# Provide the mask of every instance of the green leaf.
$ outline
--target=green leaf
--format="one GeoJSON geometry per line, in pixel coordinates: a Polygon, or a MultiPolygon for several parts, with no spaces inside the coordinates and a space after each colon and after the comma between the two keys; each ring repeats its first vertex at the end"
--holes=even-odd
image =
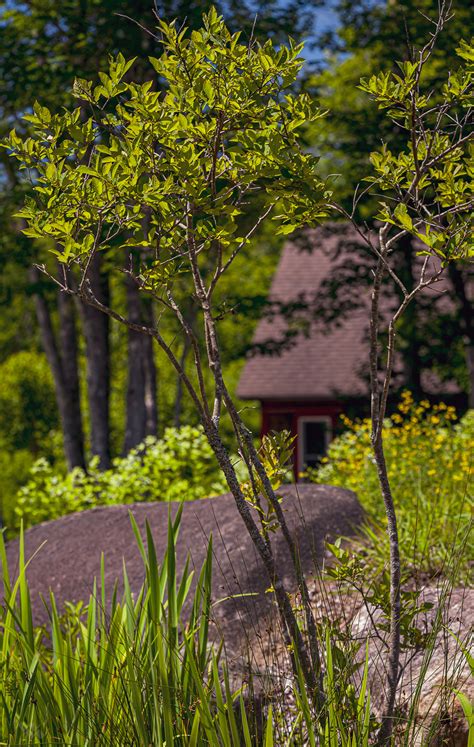
{"type": "Polygon", "coordinates": [[[409,215],[405,204],[401,203],[394,209],[394,216],[402,227],[409,231],[413,230],[413,221],[409,215]]]}
{"type": "Polygon", "coordinates": [[[287,235],[292,233],[296,231],[297,230],[299,226],[296,224],[282,224],[278,227],[277,232],[277,234],[287,235]]]}
{"type": "Polygon", "coordinates": [[[468,724],[468,738],[467,747],[474,747],[474,713],[473,704],[466,695],[459,691],[456,691],[456,696],[459,701],[461,705],[468,724]]]}

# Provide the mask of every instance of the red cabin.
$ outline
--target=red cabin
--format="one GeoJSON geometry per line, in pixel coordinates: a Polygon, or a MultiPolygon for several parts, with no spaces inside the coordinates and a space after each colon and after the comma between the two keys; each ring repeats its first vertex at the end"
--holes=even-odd
{"type": "MultiPolygon", "coordinates": [[[[343,272],[354,259],[354,246],[361,243],[354,230],[346,226],[343,230],[342,249],[340,228],[333,234],[325,228],[305,233],[306,249],[289,241],[285,246],[271,287],[269,299],[276,310],[259,321],[254,340],[258,352],[248,359],[241,377],[237,393],[241,399],[260,401],[262,414],[261,436],[273,430],[287,429],[296,436],[295,461],[294,465],[296,478],[307,467],[317,464],[334,434],[341,430],[340,414],[361,415],[369,414],[368,359],[368,305],[370,301],[370,287],[362,285],[358,298],[359,307],[347,313],[340,322],[329,324],[316,312],[312,315],[312,308],[317,309],[318,292],[323,282],[327,293],[327,280],[335,269],[343,272]],[[287,309],[294,309],[289,319],[287,309]]],[[[423,371],[425,394],[439,396],[440,389],[430,371],[423,371]]],[[[459,391],[456,387],[444,385],[444,395],[452,395],[459,391]]],[[[403,370],[397,386],[404,386],[403,370]]]]}

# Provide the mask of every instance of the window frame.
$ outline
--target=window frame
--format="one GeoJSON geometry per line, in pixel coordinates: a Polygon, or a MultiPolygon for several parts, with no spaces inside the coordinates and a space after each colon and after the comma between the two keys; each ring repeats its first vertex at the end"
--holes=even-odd
{"type": "Polygon", "coordinates": [[[326,451],[332,439],[333,423],[331,417],[326,415],[300,415],[297,420],[297,444],[298,466],[298,471],[303,470],[305,462],[304,458],[305,454],[304,441],[304,424],[312,422],[321,422],[326,424],[325,435],[325,451],[326,451]]]}

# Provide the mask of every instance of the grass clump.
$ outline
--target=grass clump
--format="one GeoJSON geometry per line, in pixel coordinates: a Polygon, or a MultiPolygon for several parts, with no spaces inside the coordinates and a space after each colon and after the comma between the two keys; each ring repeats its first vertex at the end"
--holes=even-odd
{"type": "Polygon", "coordinates": [[[180,519],[180,511],[174,522],[169,521],[167,551],[159,566],[149,526],[144,543],[132,516],[132,522],[146,573],[145,583],[136,597],[132,595],[125,568],[123,572],[123,598],[118,602],[116,588],[107,600],[103,580],[98,594],[95,587],[84,615],[70,610],[68,615],[60,617],[54,598],[50,598],[50,623],[47,629],[34,630],[22,538],[20,536],[20,574],[15,584],[9,578],[4,547],[2,557],[5,600],[0,619],[1,670],[0,743],[12,746],[49,744],[68,745],[186,745],[217,744],[210,738],[236,729],[233,704],[239,694],[221,693],[217,657],[208,646],[208,628],[212,565],[211,543],[192,596],[190,591],[194,574],[186,563],[181,579],[177,578],[175,548],[180,519]],[[215,706],[218,696],[222,703],[222,712],[215,706]],[[186,624],[182,610],[187,602],[186,624]]]}
{"type": "Polygon", "coordinates": [[[292,694],[296,707],[289,711],[283,694],[274,703],[266,702],[256,722],[255,711],[242,687],[232,688],[222,656],[222,646],[210,644],[209,625],[211,615],[212,537],[208,546],[207,557],[196,580],[188,562],[178,578],[175,551],[182,510],[168,524],[168,545],[160,564],[148,524],[144,541],[132,516],[132,524],[145,569],[145,581],[137,596],[133,596],[124,567],[122,600],[118,600],[117,587],[107,596],[104,584],[104,561],[100,588],[95,585],[87,607],[69,605],[65,615],[60,615],[53,594],[49,598],[50,622],[46,628],[34,628],[22,531],[19,542],[19,574],[16,580],[10,579],[4,541],[0,533],[0,557],[3,574],[4,599],[0,611],[0,743],[8,747],[50,745],[157,747],[196,747],[207,744],[216,747],[265,747],[316,744],[322,747],[368,747],[372,727],[366,665],[360,687],[353,695],[357,717],[349,723],[337,706],[338,685],[329,634],[326,639],[325,668],[326,712],[316,717],[305,692],[303,678],[292,694]]]}

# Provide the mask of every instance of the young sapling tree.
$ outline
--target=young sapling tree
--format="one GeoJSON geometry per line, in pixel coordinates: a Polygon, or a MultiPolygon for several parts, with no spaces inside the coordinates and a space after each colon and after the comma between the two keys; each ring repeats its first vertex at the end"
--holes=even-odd
{"type": "Polygon", "coordinates": [[[328,214],[326,206],[330,195],[317,173],[317,158],[303,150],[298,137],[304,124],[324,115],[306,94],[294,95],[290,90],[302,65],[301,44],[275,49],[271,42],[242,44],[238,34],[231,34],[212,8],[199,31],[178,30],[176,24],[158,24],[164,52],[159,59],[149,58],[156,77],[141,85],[130,81],[134,60],[126,61],[121,54],[111,60],[108,74],[99,72],[100,85],[77,79],[73,92],[81,103],[74,111],[53,115],[37,102],[28,118],[34,134],[24,141],[12,131],[7,144],[32,179],[37,197],[28,200],[21,214],[28,225],[26,235],[51,241],[51,250],[64,268],[63,291],[77,296],[127,326],[151,336],[167,355],[197,409],[205,432],[236,501],[237,507],[268,573],[276,599],[288,648],[295,651],[294,670],[299,666],[315,703],[321,704],[320,667],[316,630],[308,593],[282,507],[248,431],[235,406],[223,376],[215,295],[221,280],[264,220],[273,218],[280,233],[288,233],[300,226],[317,223],[328,214]],[[97,253],[106,251],[119,270],[128,256],[128,277],[167,313],[175,314],[194,356],[195,377],[188,374],[159,327],[132,323],[114,308],[107,307],[95,296],[87,275],[97,253]],[[270,535],[260,501],[262,491],[288,544],[304,606],[309,643],[305,640],[288,595],[276,571],[270,535]],[[247,466],[252,491],[244,496],[233,464],[221,436],[221,411],[224,406],[230,418],[239,450],[247,466]],[[183,312],[182,295],[192,296],[199,311],[206,346],[203,353],[196,333],[183,312]],[[205,385],[208,371],[212,377],[212,392],[205,385]]]}
{"type": "Polygon", "coordinates": [[[337,205],[333,207],[353,223],[374,259],[370,314],[370,340],[371,442],[386,514],[390,548],[390,630],[386,701],[377,744],[389,744],[393,730],[397,687],[400,673],[401,601],[401,563],[395,504],[385,459],[383,429],[395,358],[397,326],[408,306],[421,291],[433,286],[434,293],[448,262],[461,259],[473,261],[474,251],[472,239],[472,211],[474,204],[472,184],[473,162],[472,93],[474,48],[462,40],[457,50],[460,62],[459,69],[448,74],[442,90],[429,90],[424,85],[424,75],[438,37],[449,18],[449,5],[442,4],[429,41],[420,51],[413,50],[409,61],[398,63],[399,72],[383,72],[361,82],[361,86],[387,114],[397,128],[406,133],[406,149],[396,155],[386,145],[370,155],[375,174],[367,178],[369,188],[355,193],[352,214],[337,205]],[[419,240],[419,258],[413,289],[407,290],[397,270],[397,250],[401,250],[400,241],[407,233],[419,240]],[[380,223],[377,232],[370,231],[355,224],[354,217],[359,202],[369,191],[379,195],[379,213],[373,217],[380,223]],[[400,288],[402,301],[393,309],[393,299],[384,298],[383,278],[388,274],[400,288]],[[381,351],[381,333],[388,329],[386,351],[381,351]]]}

